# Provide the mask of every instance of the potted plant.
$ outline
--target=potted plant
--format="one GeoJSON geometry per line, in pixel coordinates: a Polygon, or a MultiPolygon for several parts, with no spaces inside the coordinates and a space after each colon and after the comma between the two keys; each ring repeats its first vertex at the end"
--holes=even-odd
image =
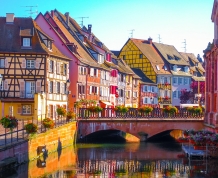
{"type": "Polygon", "coordinates": [[[16,118],[15,120],[15,117],[11,116],[6,115],[8,116],[3,117],[0,121],[0,122],[4,128],[9,128],[11,131],[18,126],[18,122],[16,118]]]}
{"type": "Polygon", "coordinates": [[[43,126],[46,128],[50,129],[54,128],[55,124],[53,120],[50,118],[46,118],[42,120],[43,126]]]}
{"type": "Polygon", "coordinates": [[[25,125],[24,128],[26,130],[27,134],[33,134],[37,133],[38,127],[36,124],[32,123],[29,123],[25,125]]]}
{"type": "Polygon", "coordinates": [[[61,106],[59,106],[56,110],[56,111],[59,117],[60,116],[66,116],[66,112],[67,113],[65,108],[61,106]]]}
{"type": "Polygon", "coordinates": [[[92,105],[94,106],[90,106],[87,108],[90,112],[97,113],[101,112],[103,110],[100,106],[96,106],[92,105]]]}
{"type": "Polygon", "coordinates": [[[124,106],[125,105],[121,105],[119,106],[115,106],[114,110],[119,113],[124,114],[128,112],[129,108],[124,106]]]}
{"type": "Polygon", "coordinates": [[[139,108],[138,107],[138,111],[141,113],[146,113],[147,114],[153,111],[153,108],[150,106],[144,106],[143,108],[143,106],[139,108]]]}
{"type": "Polygon", "coordinates": [[[76,114],[72,111],[67,111],[66,118],[68,122],[71,118],[72,119],[76,117],[76,114]]]}
{"type": "Polygon", "coordinates": [[[168,106],[164,108],[163,107],[163,112],[166,113],[174,114],[178,112],[178,109],[176,107],[172,106],[168,106]]]}

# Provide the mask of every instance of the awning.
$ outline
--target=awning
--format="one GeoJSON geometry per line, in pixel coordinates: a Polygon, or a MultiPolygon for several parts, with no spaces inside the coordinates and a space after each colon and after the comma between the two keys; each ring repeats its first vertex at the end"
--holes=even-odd
{"type": "Polygon", "coordinates": [[[103,103],[108,106],[112,106],[114,105],[109,102],[105,101],[100,101],[103,103]]]}

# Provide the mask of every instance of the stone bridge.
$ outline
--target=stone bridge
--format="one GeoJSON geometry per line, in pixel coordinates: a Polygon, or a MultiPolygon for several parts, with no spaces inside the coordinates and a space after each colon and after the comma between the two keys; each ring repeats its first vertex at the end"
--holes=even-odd
{"type": "Polygon", "coordinates": [[[203,118],[128,118],[90,118],[88,119],[79,119],[78,122],[78,136],[82,135],[83,137],[88,136],[88,135],[99,131],[110,130],[118,130],[123,132],[126,133],[124,137],[127,141],[132,142],[141,141],[145,141],[146,139],[161,133],[163,132],[177,130],[185,130],[189,129],[200,130],[204,128],[204,122],[203,118]],[[148,135],[146,136],[139,133],[145,133],[148,135]]]}

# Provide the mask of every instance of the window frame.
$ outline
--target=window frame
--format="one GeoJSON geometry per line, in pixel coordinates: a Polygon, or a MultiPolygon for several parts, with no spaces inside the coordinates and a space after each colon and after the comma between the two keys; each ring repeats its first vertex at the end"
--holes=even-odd
{"type": "Polygon", "coordinates": [[[53,86],[54,82],[53,81],[49,81],[49,93],[53,93],[54,89],[53,91],[53,86]]]}
{"type": "Polygon", "coordinates": [[[0,68],[5,68],[5,59],[1,58],[0,59],[0,68]],[[2,63],[2,61],[3,61],[3,62],[2,63]]]}
{"type": "Polygon", "coordinates": [[[54,72],[54,62],[55,61],[51,60],[49,62],[49,72],[54,72]]]}
{"type": "Polygon", "coordinates": [[[30,69],[34,69],[35,67],[35,60],[30,59],[26,59],[26,68],[30,69]]]}
{"type": "Polygon", "coordinates": [[[31,104],[24,104],[24,105],[22,105],[22,113],[23,115],[29,115],[32,114],[32,105],[31,104]],[[27,112],[27,108],[24,107],[27,106],[29,107],[29,112],[27,112]],[[24,110],[24,109],[26,109],[24,110]],[[25,111],[25,112],[24,112],[25,111]]]}
{"type": "Polygon", "coordinates": [[[25,37],[23,37],[22,40],[22,46],[25,47],[31,47],[31,38],[25,37]]]}

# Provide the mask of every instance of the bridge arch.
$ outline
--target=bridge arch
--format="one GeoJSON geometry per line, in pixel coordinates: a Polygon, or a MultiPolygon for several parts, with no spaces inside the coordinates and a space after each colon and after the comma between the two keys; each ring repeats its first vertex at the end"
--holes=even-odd
{"type": "Polygon", "coordinates": [[[125,133],[130,134],[138,138],[138,141],[144,141],[145,138],[140,136],[139,133],[140,132],[148,133],[147,138],[149,138],[162,132],[169,130],[184,130],[189,129],[200,130],[204,128],[204,125],[202,120],[172,120],[174,119],[168,120],[118,120],[120,119],[112,120],[107,119],[109,120],[103,119],[105,120],[81,120],[78,122],[78,126],[79,134],[77,135],[83,134],[81,135],[86,136],[92,133],[103,130],[119,130],[125,133]]]}

